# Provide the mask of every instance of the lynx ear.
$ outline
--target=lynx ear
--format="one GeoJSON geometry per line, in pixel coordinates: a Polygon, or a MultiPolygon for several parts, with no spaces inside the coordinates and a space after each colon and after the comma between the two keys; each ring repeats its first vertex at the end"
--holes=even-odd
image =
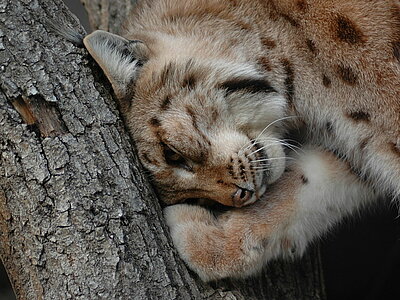
{"type": "Polygon", "coordinates": [[[91,55],[101,67],[111,83],[117,97],[120,99],[126,98],[129,94],[129,85],[131,85],[137,77],[138,71],[147,59],[148,52],[148,48],[143,42],[136,40],[128,40],[120,36],[101,30],[97,30],[86,36],[83,41],[85,46],[91,55]]]}

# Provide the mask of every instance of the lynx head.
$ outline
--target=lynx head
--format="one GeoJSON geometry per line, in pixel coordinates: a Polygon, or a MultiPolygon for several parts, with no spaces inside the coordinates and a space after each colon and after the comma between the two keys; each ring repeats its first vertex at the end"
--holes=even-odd
{"type": "Polygon", "coordinates": [[[208,199],[225,205],[239,207],[252,203],[261,197],[269,185],[283,173],[285,162],[283,148],[278,139],[282,132],[279,121],[284,115],[285,101],[253,66],[242,62],[229,62],[222,60],[209,60],[196,57],[167,57],[162,50],[152,45],[146,45],[140,41],[133,41],[102,31],[95,31],[84,39],[85,46],[104,71],[111,83],[119,101],[129,129],[135,142],[143,166],[150,172],[150,176],[162,200],[169,205],[189,199],[208,199]]]}

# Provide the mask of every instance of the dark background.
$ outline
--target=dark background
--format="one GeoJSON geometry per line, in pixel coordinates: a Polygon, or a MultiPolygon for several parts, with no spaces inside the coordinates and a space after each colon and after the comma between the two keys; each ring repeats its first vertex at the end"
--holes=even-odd
{"type": "MultiPolygon", "coordinates": [[[[320,244],[323,264],[326,289],[329,300],[379,300],[400,299],[400,293],[397,288],[400,283],[400,220],[398,216],[398,207],[388,201],[381,200],[386,204],[361,213],[360,215],[351,217],[343,222],[323,238],[320,244]]],[[[80,20],[85,29],[90,32],[86,13],[79,0],[64,0],[65,3],[80,20]]],[[[0,300],[10,300],[15,299],[10,288],[8,280],[3,268],[0,263],[0,300]]]]}
{"type": "MultiPolygon", "coordinates": [[[[81,0],[63,0],[63,1],[69,8],[79,19],[81,23],[88,33],[89,31],[90,33],[90,27],[87,15],[85,10],[83,6],[80,1],[81,0]]],[[[114,0],[116,1],[118,0],[114,0]]]]}

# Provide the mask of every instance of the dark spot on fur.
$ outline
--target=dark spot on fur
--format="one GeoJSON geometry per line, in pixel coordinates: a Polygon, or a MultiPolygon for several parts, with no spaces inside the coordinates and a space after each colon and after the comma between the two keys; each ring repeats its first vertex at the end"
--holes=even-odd
{"type": "Polygon", "coordinates": [[[157,161],[150,159],[148,155],[146,154],[148,153],[144,153],[141,155],[141,159],[145,161],[149,164],[156,165],[154,166],[159,166],[159,163],[157,161]]]}
{"type": "Polygon", "coordinates": [[[303,183],[303,184],[307,184],[309,181],[307,177],[304,176],[306,175],[301,175],[301,179],[303,183]]]}
{"type": "Polygon", "coordinates": [[[240,165],[239,169],[240,167],[240,173],[241,179],[245,180],[246,179],[245,168],[243,165],[240,165]]]}
{"type": "Polygon", "coordinates": [[[219,112],[218,112],[217,108],[213,107],[212,109],[211,118],[211,122],[214,123],[218,120],[219,116],[219,112]]]}
{"type": "Polygon", "coordinates": [[[363,139],[360,143],[359,147],[362,152],[366,147],[369,142],[369,141],[371,137],[370,137],[363,139]]]}
{"type": "Polygon", "coordinates": [[[332,122],[330,122],[328,121],[325,126],[326,128],[326,130],[330,135],[333,131],[333,126],[332,122]]]}
{"type": "Polygon", "coordinates": [[[258,62],[262,68],[264,70],[269,72],[272,71],[272,68],[270,60],[266,57],[260,57],[258,60],[258,62]]]}
{"type": "Polygon", "coordinates": [[[248,31],[252,29],[252,26],[248,23],[240,21],[237,21],[236,24],[243,30],[248,31]]]}
{"type": "Polygon", "coordinates": [[[400,147],[397,143],[391,142],[390,141],[389,145],[392,152],[399,156],[400,156],[400,147]]]}
{"type": "Polygon", "coordinates": [[[256,93],[263,92],[268,93],[272,92],[276,92],[271,86],[269,82],[268,81],[263,79],[241,78],[235,78],[237,79],[232,79],[225,82],[220,85],[220,88],[225,89],[227,94],[228,94],[239,91],[246,91],[252,93],[256,93]]]}
{"type": "Polygon", "coordinates": [[[346,84],[354,86],[357,82],[358,77],[355,73],[350,67],[346,67],[342,66],[338,65],[340,66],[337,66],[337,73],[338,75],[346,84]]]}
{"type": "Polygon", "coordinates": [[[378,72],[380,71],[376,70],[376,84],[380,86],[385,84],[385,82],[387,79],[384,73],[382,72],[378,72]]]}
{"type": "Polygon", "coordinates": [[[183,88],[193,89],[196,83],[196,80],[194,76],[193,75],[189,75],[188,77],[184,79],[183,84],[182,83],[183,88]]]}
{"type": "Polygon", "coordinates": [[[339,39],[345,42],[350,44],[354,44],[364,42],[364,35],[360,30],[355,23],[345,16],[339,15],[336,20],[337,26],[337,35],[339,39]]]}
{"type": "Polygon", "coordinates": [[[331,79],[325,75],[323,75],[322,82],[323,84],[326,88],[330,88],[331,86],[331,79]]]}
{"type": "Polygon", "coordinates": [[[357,122],[363,121],[364,122],[369,122],[370,120],[370,114],[368,112],[360,111],[354,111],[356,112],[352,112],[348,113],[348,117],[352,119],[357,122]]]}
{"type": "Polygon", "coordinates": [[[155,118],[150,119],[150,125],[155,126],[153,127],[157,127],[161,126],[161,123],[160,122],[157,118],[153,117],[155,118]]]}
{"type": "Polygon", "coordinates": [[[161,70],[159,79],[160,83],[159,82],[160,86],[165,86],[169,79],[173,74],[174,70],[174,67],[172,63],[168,63],[170,64],[165,65],[162,70],[161,70]]]}
{"type": "Polygon", "coordinates": [[[305,0],[297,0],[296,3],[296,5],[299,10],[304,12],[307,8],[307,4],[305,0]]]}
{"type": "Polygon", "coordinates": [[[394,42],[393,45],[393,53],[396,59],[400,62],[400,42],[394,42]]]}
{"type": "Polygon", "coordinates": [[[171,103],[171,99],[169,98],[171,98],[168,94],[163,100],[161,105],[161,109],[164,110],[168,109],[171,103]]]}
{"type": "Polygon", "coordinates": [[[264,46],[268,49],[272,49],[276,47],[276,42],[270,39],[263,37],[262,39],[261,37],[261,42],[263,46],[264,46]]]}
{"type": "Polygon", "coordinates": [[[217,184],[224,184],[224,181],[222,180],[217,180],[217,184]]]}
{"type": "Polygon", "coordinates": [[[314,41],[313,41],[309,39],[307,39],[306,42],[306,44],[308,48],[311,52],[315,54],[316,52],[317,54],[317,49],[314,41]]]}
{"type": "Polygon", "coordinates": [[[143,157],[141,158],[149,163],[151,163],[151,161],[147,154],[145,153],[140,157],[143,157]]]}
{"type": "Polygon", "coordinates": [[[196,116],[194,112],[191,107],[187,106],[186,109],[186,111],[189,116],[192,120],[192,123],[195,128],[197,128],[197,125],[196,116]]]}
{"type": "Polygon", "coordinates": [[[287,59],[282,59],[281,62],[283,65],[286,76],[284,83],[286,88],[286,97],[290,105],[294,104],[293,103],[295,87],[294,86],[294,71],[292,63],[287,59]]]}
{"type": "Polygon", "coordinates": [[[286,14],[282,13],[280,13],[280,16],[287,21],[294,27],[298,27],[300,26],[299,23],[290,16],[286,14]]]}
{"type": "Polygon", "coordinates": [[[228,167],[228,172],[233,178],[234,176],[234,174],[233,167],[234,166],[230,165],[228,167]]]}
{"type": "MultiPolygon", "coordinates": [[[[197,122],[197,118],[195,113],[188,105],[186,108],[187,115],[188,114],[192,121],[192,125],[195,130],[196,130],[200,137],[202,137],[203,141],[210,146],[211,146],[211,143],[207,137],[199,128],[197,122]]],[[[201,161],[204,161],[206,156],[207,156],[207,150],[199,144],[199,147],[203,149],[201,157],[197,160],[201,161]]]]}

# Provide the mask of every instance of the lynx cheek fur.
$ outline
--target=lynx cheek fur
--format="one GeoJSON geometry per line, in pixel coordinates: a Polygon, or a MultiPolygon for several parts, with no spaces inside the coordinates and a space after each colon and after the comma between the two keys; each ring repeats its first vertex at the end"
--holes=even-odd
{"type": "Polygon", "coordinates": [[[395,197],[400,195],[400,10],[398,0],[335,0],[142,0],[134,10],[123,38],[100,30],[84,38],[85,46],[102,68],[112,84],[143,164],[150,172],[161,198],[168,204],[177,203],[189,198],[207,198],[229,206],[242,207],[262,198],[251,206],[234,210],[215,219],[204,208],[182,204],[168,207],[165,212],[174,242],[183,259],[205,280],[251,274],[267,260],[279,255],[301,254],[309,241],[319,236],[342,217],[376,198],[376,194],[389,193],[395,197]],[[305,125],[309,144],[286,172],[282,138],[286,129],[305,125]],[[343,161],[334,157],[329,151],[334,151],[343,161]]]}

